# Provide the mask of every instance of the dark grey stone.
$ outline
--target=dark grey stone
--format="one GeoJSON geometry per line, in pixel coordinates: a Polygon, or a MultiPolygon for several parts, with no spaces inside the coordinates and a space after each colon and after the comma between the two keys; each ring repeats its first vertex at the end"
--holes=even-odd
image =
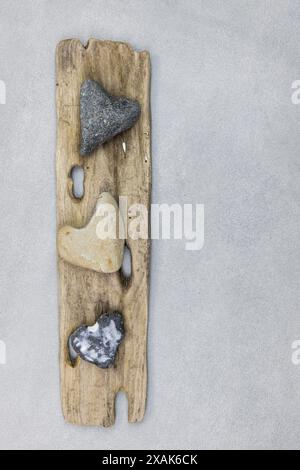
{"type": "Polygon", "coordinates": [[[140,106],[138,102],[124,97],[116,97],[109,95],[99,83],[93,80],[87,80],[81,85],[80,98],[81,141],[80,154],[85,155],[90,153],[98,147],[120,133],[131,128],[136,122],[140,115],[140,106]]]}
{"type": "Polygon", "coordinates": [[[75,360],[78,355],[83,359],[101,368],[108,368],[113,364],[119,344],[120,344],[124,336],[124,328],[122,315],[118,312],[111,313],[106,313],[100,316],[96,323],[90,327],[85,325],[78,328],[69,338],[69,348],[71,360],[75,360]]]}

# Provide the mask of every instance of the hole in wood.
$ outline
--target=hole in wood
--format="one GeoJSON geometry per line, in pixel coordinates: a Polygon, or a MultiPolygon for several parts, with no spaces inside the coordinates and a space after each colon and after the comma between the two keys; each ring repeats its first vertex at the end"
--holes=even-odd
{"type": "Polygon", "coordinates": [[[116,393],[115,400],[115,410],[116,420],[115,424],[119,424],[120,426],[123,422],[125,426],[127,422],[128,412],[128,399],[127,394],[125,391],[121,390],[116,393]]]}
{"type": "Polygon", "coordinates": [[[72,183],[72,193],[75,199],[82,199],[84,195],[84,171],[82,167],[78,165],[75,165],[71,170],[70,177],[71,175],[72,183]]]}
{"type": "Polygon", "coordinates": [[[131,277],[132,271],[132,261],[131,252],[128,246],[125,243],[124,249],[124,253],[122,267],[122,275],[123,275],[125,279],[129,279],[131,277]]]}

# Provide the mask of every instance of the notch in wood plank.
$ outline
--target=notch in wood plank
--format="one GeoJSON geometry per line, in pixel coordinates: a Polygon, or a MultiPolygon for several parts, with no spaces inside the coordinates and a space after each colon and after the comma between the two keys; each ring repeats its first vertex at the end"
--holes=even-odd
{"type": "MultiPolygon", "coordinates": [[[[90,39],[86,47],[78,40],[72,39],[59,42],[56,53],[57,150],[56,155],[57,190],[57,230],[66,225],[78,228],[85,226],[93,214],[99,194],[104,191],[110,192],[117,201],[120,196],[127,198],[128,207],[134,204],[142,204],[150,211],[151,176],[150,121],[150,60],[148,52],[136,52],[126,43],[90,39]],[[110,94],[136,99],[141,104],[141,116],[135,126],[104,145],[87,157],[80,156],[80,122],[79,109],[81,84],[88,79],[99,81],[110,94]],[[84,172],[84,193],[82,198],[76,199],[73,194],[71,177],[72,169],[77,166],[82,167],[84,172]]],[[[121,271],[111,274],[104,274],[74,266],[58,256],[59,287],[61,396],[64,417],[68,422],[81,425],[96,425],[111,426],[115,420],[115,396],[120,391],[124,391],[128,399],[128,418],[130,422],[140,421],[144,417],[147,388],[147,335],[150,241],[143,239],[133,240],[127,237],[126,244],[131,253],[132,271],[129,280],[124,277],[121,271]],[[69,356],[68,337],[81,324],[92,325],[103,311],[119,310],[123,314],[125,326],[125,338],[119,349],[114,366],[108,369],[101,369],[79,359],[73,366],[69,356]]]]}

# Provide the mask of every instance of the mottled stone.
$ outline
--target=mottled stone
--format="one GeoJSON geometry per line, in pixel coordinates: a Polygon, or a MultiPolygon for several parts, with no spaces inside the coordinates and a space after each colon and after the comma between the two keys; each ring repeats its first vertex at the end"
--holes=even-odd
{"type": "Polygon", "coordinates": [[[93,80],[87,80],[81,85],[80,98],[81,141],[80,155],[85,155],[89,154],[99,146],[108,141],[120,133],[131,128],[136,122],[140,115],[140,106],[138,102],[125,97],[117,97],[109,95],[99,83],[93,80]]]}
{"type": "Polygon", "coordinates": [[[84,360],[96,365],[101,368],[109,368],[114,362],[118,347],[124,336],[124,328],[122,315],[118,312],[102,314],[93,326],[81,326],[69,337],[69,345],[70,355],[73,360],[78,355],[84,360]]]}

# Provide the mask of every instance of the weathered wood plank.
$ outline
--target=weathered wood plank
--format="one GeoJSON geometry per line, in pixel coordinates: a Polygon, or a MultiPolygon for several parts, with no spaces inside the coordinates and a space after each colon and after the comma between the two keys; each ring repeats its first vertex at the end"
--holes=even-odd
{"type": "MultiPolygon", "coordinates": [[[[138,203],[150,208],[151,176],[150,131],[150,61],[148,52],[136,52],[127,44],[109,41],[100,41],[92,39],[85,48],[79,40],[65,40],[58,45],[56,53],[57,87],[57,225],[58,229],[67,224],[77,228],[85,226],[93,214],[97,199],[101,192],[108,191],[118,200],[118,196],[127,196],[129,205],[138,203]],[[118,136],[87,157],[81,157],[79,153],[80,135],[79,102],[80,86],[85,79],[98,80],[111,94],[124,95],[139,101],[142,111],[139,121],[132,129],[118,136]],[[85,191],[82,200],[75,199],[72,194],[71,169],[76,165],[82,166],[85,174],[85,191]],[[122,142],[126,142],[126,154],[123,148],[122,142]]],[[[121,390],[126,392],[128,399],[128,418],[130,422],[142,420],[145,410],[147,379],[146,341],[147,335],[149,264],[149,254],[150,244],[148,240],[132,240],[127,241],[132,257],[132,276],[129,283],[125,282],[121,273],[103,274],[73,266],[58,257],[59,282],[61,391],[63,412],[66,420],[74,424],[110,426],[114,423],[115,416],[114,405],[116,393],[121,390]],[[126,338],[120,347],[115,366],[104,371],[79,359],[73,368],[69,358],[67,344],[68,338],[72,331],[82,323],[93,324],[99,314],[106,309],[111,310],[116,309],[122,312],[125,320],[126,338]]]]}

